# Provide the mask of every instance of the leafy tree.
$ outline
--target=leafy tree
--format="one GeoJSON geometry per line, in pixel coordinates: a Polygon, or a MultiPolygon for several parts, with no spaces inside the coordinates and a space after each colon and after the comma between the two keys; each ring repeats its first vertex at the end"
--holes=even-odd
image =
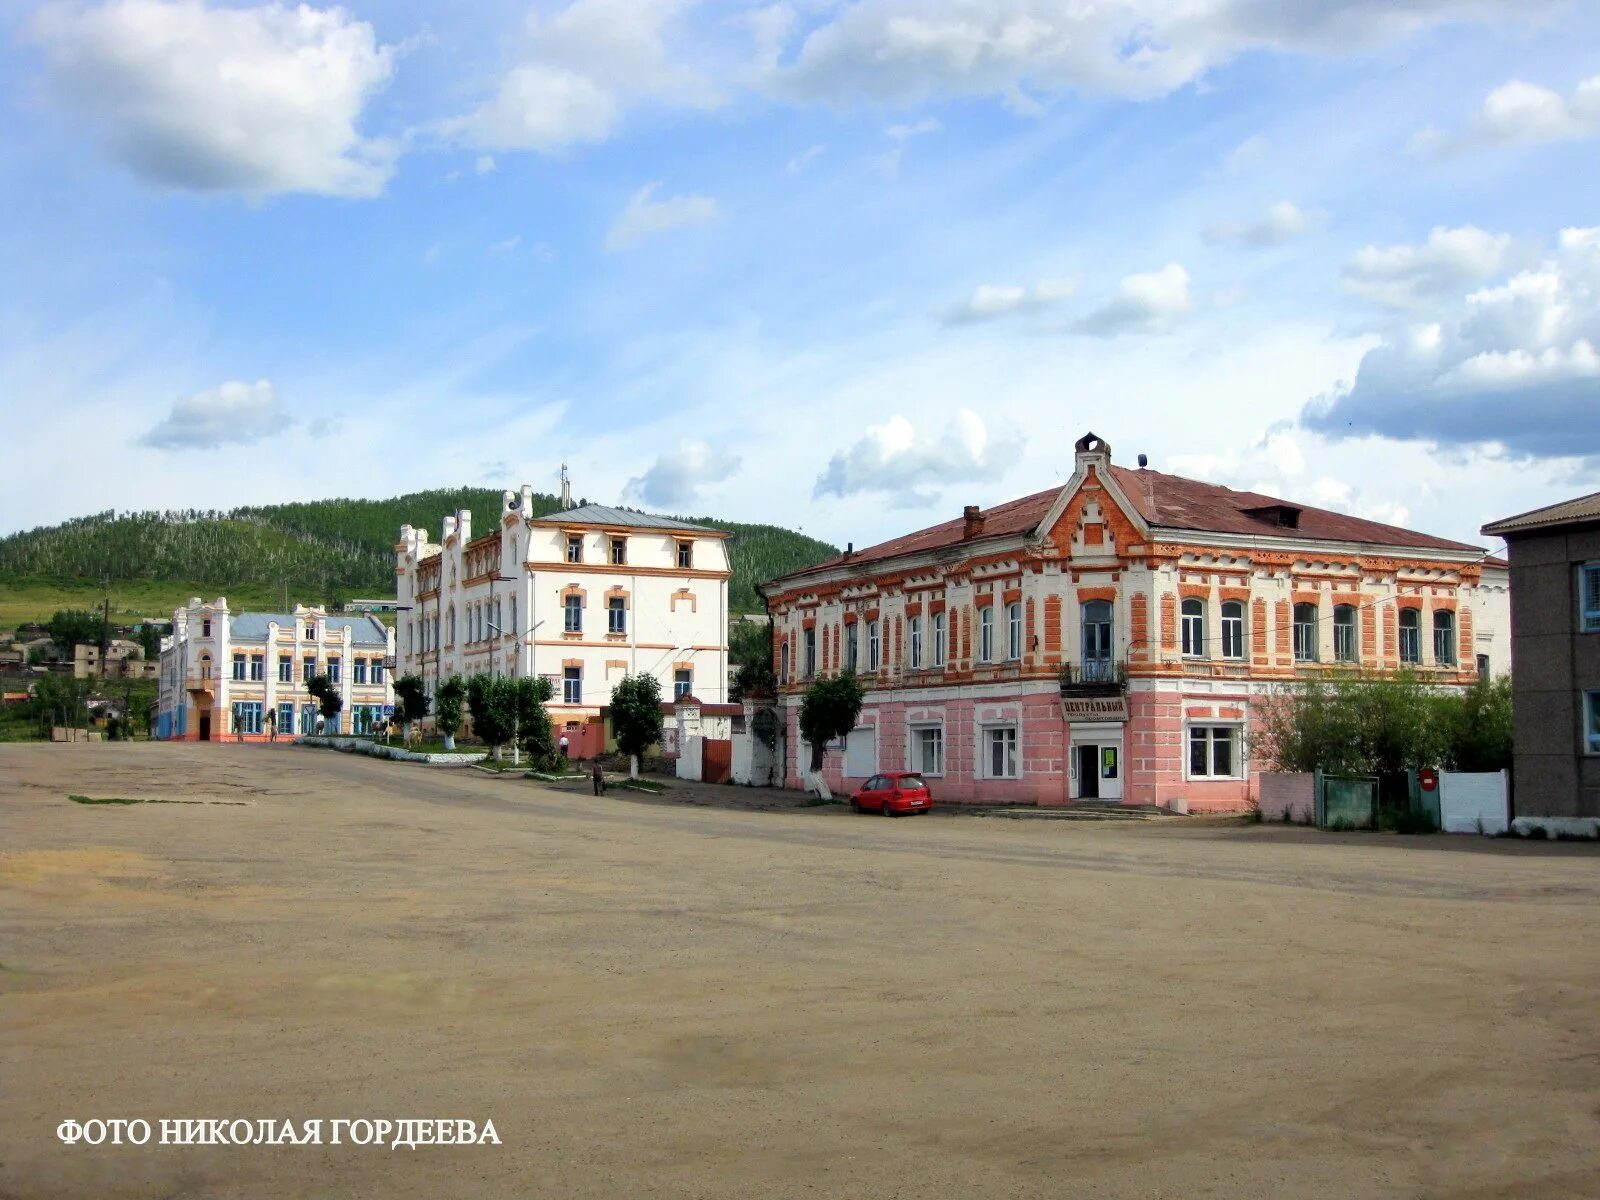
{"type": "Polygon", "coordinates": [[[552,771],[564,765],[547,705],[554,695],[553,683],[547,678],[540,677],[535,679],[521,678],[510,681],[508,689],[519,742],[533,770],[552,771]]]}
{"type": "Polygon", "coordinates": [[[343,700],[337,688],[327,673],[315,674],[306,684],[306,691],[317,700],[321,716],[336,729],[338,716],[343,706],[343,700]]]}
{"type": "Polygon", "coordinates": [[[407,674],[396,679],[392,687],[399,703],[400,718],[403,725],[408,726],[425,718],[429,714],[430,700],[426,693],[425,684],[422,678],[414,674],[407,674]]]}
{"type": "Polygon", "coordinates": [[[848,735],[854,728],[864,701],[864,690],[853,672],[847,670],[838,675],[820,677],[809,686],[802,701],[799,716],[799,727],[802,738],[810,745],[812,751],[809,783],[823,799],[831,799],[831,793],[822,775],[825,748],[828,742],[848,735]]]}
{"type": "Polygon", "coordinates": [[[771,624],[766,622],[736,621],[731,625],[729,637],[729,659],[736,669],[730,691],[730,701],[739,702],[750,696],[775,696],[777,681],[772,665],[773,651],[773,630],[771,624]]]}
{"type": "Polygon", "coordinates": [[[85,728],[89,721],[87,702],[92,681],[77,679],[67,673],[51,673],[43,676],[36,682],[32,702],[32,711],[39,724],[41,735],[48,737],[50,726],[85,728]]]}
{"type": "Polygon", "coordinates": [[[517,703],[512,679],[476,673],[466,681],[466,700],[475,735],[494,749],[495,757],[499,760],[502,745],[512,739],[518,731],[518,716],[517,703]]]}
{"type": "Polygon", "coordinates": [[[170,623],[164,626],[160,626],[152,622],[145,622],[140,625],[137,635],[146,660],[154,660],[159,656],[160,648],[160,639],[170,632],[170,623]]]}
{"type": "Polygon", "coordinates": [[[1513,736],[1512,693],[1510,676],[1503,675],[1493,679],[1481,679],[1449,709],[1447,766],[1460,771],[1482,772],[1503,770],[1512,766],[1513,736]]]}
{"type": "Polygon", "coordinates": [[[648,672],[624,676],[613,688],[610,709],[614,734],[620,750],[630,757],[630,779],[638,779],[639,758],[649,747],[661,740],[663,722],[660,685],[656,677],[648,672]]]}
{"type": "Polygon", "coordinates": [[[46,626],[52,641],[70,655],[71,647],[80,644],[99,644],[103,634],[108,632],[102,614],[92,611],[71,609],[56,611],[46,626]]]}
{"type": "Polygon", "coordinates": [[[467,689],[460,675],[453,675],[439,685],[436,694],[436,725],[443,737],[446,750],[454,750],[454,739],[462,724],[462,703],[467,689]]]}

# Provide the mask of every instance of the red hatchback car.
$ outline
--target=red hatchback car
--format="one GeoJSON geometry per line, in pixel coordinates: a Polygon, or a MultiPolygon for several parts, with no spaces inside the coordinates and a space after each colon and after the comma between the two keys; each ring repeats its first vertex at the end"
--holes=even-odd
{"type": "Polygon", "coordinates": [[[857,812],[869,811],[892,817],[910,813],[923,813],[931,810],[933,803],[931,793],[923,777],[917,772],[887,772],[870,777],[852,796],[850,802],[852,809],[857,812]]]}

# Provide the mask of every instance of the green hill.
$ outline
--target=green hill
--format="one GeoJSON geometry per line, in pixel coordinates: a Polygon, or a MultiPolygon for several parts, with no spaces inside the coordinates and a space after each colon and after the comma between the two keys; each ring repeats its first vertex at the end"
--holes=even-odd
{"type": "MultiPolygon", "coordinates": [[[[437,537],[444,515],[470,508],[480,529],[490,528],[500,512],[502,493],[488,488],[432,489],[384,500],[338,499],[217,511],[104,512],[0,538],[0,625],[47,617],[53,608],[91,603],[108,583],[118,610],[156,615],[194,595],[227,595],[235,605],[281,604],[285,593],[291,601],[339,603],[353,597],[381,597],[393,595],[393,545],[401,525],[410,523],[437,537]]],[[[687,519],[732,533],[730,605],[734,611],[760,611],[755,586],[764,579],[808,566],[838,552],[828,544],[780,527],[695,517],[687,519]]],[[[560,510],[558,498],[536,493],[533,508],[536,516],[560,510]]]]}

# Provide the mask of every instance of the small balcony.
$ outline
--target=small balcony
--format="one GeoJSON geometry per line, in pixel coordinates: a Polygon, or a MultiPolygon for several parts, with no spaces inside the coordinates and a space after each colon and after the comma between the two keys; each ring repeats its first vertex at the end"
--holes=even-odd
{"type": "Polygon", "coordinates": [[[1063,697],[1119,696],[1126,690],[1127,675],[1125,663],[1109,659],[1092,659],[1084,661],[1064,664],[1060,673],[1060,689],[1063,697]]]}

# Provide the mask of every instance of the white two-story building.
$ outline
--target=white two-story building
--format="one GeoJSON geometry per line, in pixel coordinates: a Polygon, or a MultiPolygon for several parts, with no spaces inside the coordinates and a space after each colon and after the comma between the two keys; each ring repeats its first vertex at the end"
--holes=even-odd
{"type": "Polygon", "coordinates": [[[394,705],[389,666],[394,656],[394,632],[372,616],[330,615],[321,607],[296,606],[292,613],[233,613],[224,597],[206,604],[197,597],[173,613],[173,632],[161,642],[156,737],[173,740],[258,740],[319,730],[319,706],[306,687],[313,676],[325,673],[338,688],[344,705],[337,718],[321,723],[322,732],[368,733],[394,705]]]}
{"type": "Polygon", "coordinates": [[[489,674],[550,679],[555,689],[550,711],[558,728],[571,736],[595,719],[609,702],[612,684],[627,674],[650,673],[660,679],[664,699],[691,693],[704,702],[726,699],[729,562],[724,532],[682,521],[593,504],[531,517],[532,488],[526,487],[505,493],[497,527],[475,537],[469,510],[445,518],[439,543],[430,543],[422,530],[404,525],[396,546],[397,650],[400,673],[420,675],[429,696],[451,675],[489,674]]]}

